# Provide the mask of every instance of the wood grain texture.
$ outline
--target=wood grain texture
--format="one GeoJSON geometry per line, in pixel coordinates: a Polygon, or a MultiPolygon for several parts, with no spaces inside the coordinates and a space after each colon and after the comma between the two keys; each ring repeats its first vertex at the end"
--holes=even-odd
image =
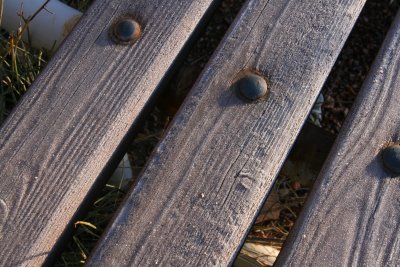
{"type": "Polygon", "coordinates": [[[365,1],[361,0],[304,0],[300,1],[274,0],[249,0],[201,77],[196,83],[163,140],[158,146],[136,185],[132,190],[89,261],[87,266],[201,266],[225,266],[231,262],[265,197],[338,55],[365,1]],[[229,86],[241,69],[256,69],[268,78],[270,91],[267,99],[256,103],[244,103],[229,86]]]}
{"type": "Polygon", "coordinates": [[[195,1],[181,0],[111,0],[103,1],[97,0],[90,8],[72,33],[2,127],[0,133],[0,266],[39,266],[45,259],[74,213],[132,124],[136,121],[143,108],[199,22],[214,1],[210,0],[195,1]],[[116,45],[109,39],[109,26],[120,17],[126,15],[131,15],[141,22],[143,30],[142,36],[136,44],[126,46],[116,45]]]}
{"type": "Polygon", "coordinates": [[[382,165],[380,152],[387,142],[400,142],[400,12],[394,23],[367,79],[327,161],[299,219],[278,260],[276,266],[398,266],[400,262],[400,178],[385,170],[382,165]]]}

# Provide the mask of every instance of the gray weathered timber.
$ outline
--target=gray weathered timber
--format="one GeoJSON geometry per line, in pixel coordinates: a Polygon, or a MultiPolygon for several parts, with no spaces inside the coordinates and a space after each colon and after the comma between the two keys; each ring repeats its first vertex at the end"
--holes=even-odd
{"type": "Polygon", "coordinates": [[[249,0],[237,20],[191,92],[163,140],[158,146],[136,185],[132,190],[89,261],[89,266],[207,266],[213,265],[224,266],[231,262],[252,222],[314,102],[365,1],[361,0],[249,0]],[[241,69],[256,69],[268,78],[270,91],[267,99],[254,103],[243,102],[230,87],[241,69]]]}
{"type": "Polygon", "coordinates": [[[278,260],[277,266],[397,266],[400,262],[400,178],[383,169],[380,151],[389,142],[400,142],[400,13],[399,13],[366,81],[335,145],[331,152],[302,214],[299,219],[278,260]]]}
{"type": "Polygon", "coordinates": [[[192,1],[186,0],[111,0],[103,1],[97,0],[92,6],[23,99],[16,109],[4,124],[0,131],[0,266],[14,266],[18,265],[35,266],[43,262],[92,185],[131,126],[137,119],[142,109],[205,13],[215,1],[211,0],[192,1]],[[142,26],[144,32],[138,42],[131,46],[116,45],[108,38],[109,26],[121,16],[126,14],[135,16],[142,26]]]}

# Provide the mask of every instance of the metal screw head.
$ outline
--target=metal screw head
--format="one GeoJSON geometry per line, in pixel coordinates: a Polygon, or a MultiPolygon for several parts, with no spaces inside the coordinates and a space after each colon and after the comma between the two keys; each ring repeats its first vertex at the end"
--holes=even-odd
{"type": "Polygon", "coordinates": [[[382,158],[384,166],[389,170],[399,176],[400,172],[400,146],[399,144],[395,144],[387,147],[382,151],[382,158]]]}
{"type": "Polygon", "coordinates": [[[136,21],[131,18],[122,18],[113,25],[112,28],[111,34],[113,39],[116,43],[123,44],[130,44],[136,42],[139,38],[141,34],[141,29],[140,25],[136,21]]]}
{"type": "Polygon", "coordinates": [[[261,99],[266,96],[266,95],[268,91],[268,86],[266,80],[260,75],[258,75],[254,73],[249,73],[240,78],[236,83],[236,87],[240,95],[240,96],[249,101],[255,101],[261,99]]]}

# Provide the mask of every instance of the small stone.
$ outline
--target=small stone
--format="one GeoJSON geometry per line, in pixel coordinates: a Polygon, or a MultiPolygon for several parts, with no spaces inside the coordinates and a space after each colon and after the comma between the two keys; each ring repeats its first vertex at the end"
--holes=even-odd
{"type": "Polygon", "coordinates": [[[293,181],[291,184],[291,188],[295,191],[297,191],[301,189],[301,185],[300,182],[296,181],[293,181]]]}
{"type": "Polygon", "coordinates": [[[387,147],[382,151],[382,158],[384,166],[390,171],[399,176],[400,172],[400,146],[399,144],[395,144],[387,147]]]}

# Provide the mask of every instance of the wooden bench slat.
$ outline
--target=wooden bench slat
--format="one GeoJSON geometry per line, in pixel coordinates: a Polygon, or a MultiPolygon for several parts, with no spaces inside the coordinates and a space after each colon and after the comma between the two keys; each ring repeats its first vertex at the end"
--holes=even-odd
{"type": "Polygon", "coordinates": [[[400,222],[400,180],[383,168],[380,152],[388,141],[400,141],[400,12],[397,17],[366,80],[353,108],[328,158],[304,210],[278,259],[277,266],[397,266],[400,261],[400,238],[399,234],[400,222]]]}
{"type": "Polygon", "coordinates": [[[361,0],[305,0],[301,1],[273,0],[250,0],[197,83],[174,120],[168,132],[153,154],[138,183],[130,193],[101,242],[88,262],[89,266],[206,266],[214,265],[223,266],[231,262],[254,217],[279,170],[339,53],[365,1],[361,0]],[[250,104],[242,101],[230,87],[234,78],[241,69],[256,69],[268,77],[270,90],[267,100],[250,104]]]}
{"type": "Polygon", "coordinates": [[[0,265],[14,266],[18,265],[35,266],[43,262],[100,173],[128,131],[132,124],[136,122],[143,108],[204,15],[216,1],[212,0],[193,1],[187,0],[120,0],[102,1],[98,0],[92,5],[70,37],[66,41],[2,127],[0,133],[0,265]],[[143,30],[142,36],[136,44],[126,46],[116,45],[109,39],[109,26],[120,17],[127,14],[132,15],[141,23],[143,30]]]}

